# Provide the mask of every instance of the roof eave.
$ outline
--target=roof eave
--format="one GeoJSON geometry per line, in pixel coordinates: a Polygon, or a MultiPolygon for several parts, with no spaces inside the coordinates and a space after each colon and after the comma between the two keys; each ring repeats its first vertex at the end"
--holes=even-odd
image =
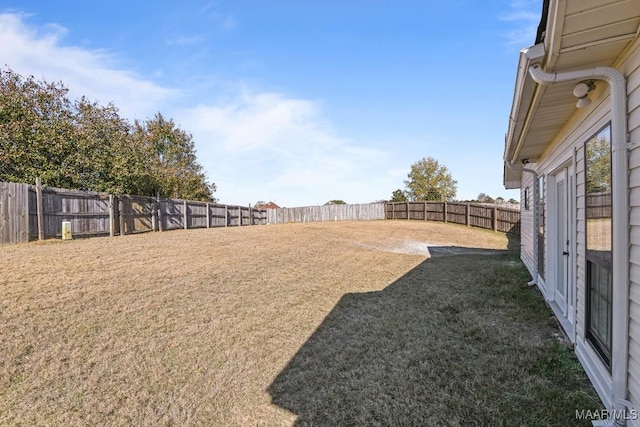
{"type": "MultiPolygon", "coordinates": [[[[528,71],[530,66],[537,64],[541,64],[545,56],[545,48],[543,42],[522,50],[521,50],[519,59],[518,68],[508,130],[505,141],[504,160],[513,162],[515,164],[520,163],[518,156],[522,135],[531,106],[534,100],[537,84],[531,77],[528,71]]],[[[520,180],[521,172],[505,168],[504,177],[504,184],[507,189],[507,181],[513,185],[520,180]]]]}

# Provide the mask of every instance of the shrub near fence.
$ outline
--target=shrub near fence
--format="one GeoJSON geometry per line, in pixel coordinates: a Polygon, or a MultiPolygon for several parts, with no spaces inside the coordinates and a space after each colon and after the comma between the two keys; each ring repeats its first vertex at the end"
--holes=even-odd
{"type": "Polygon", "coordinates": [[[499,205],[491,205],[453,202],[422,202],[391,202],[385,204],[385,215],[386,219],[428,220],[454,223],[520,235],[520,210],[500,207],[499,205]]]}
{"type": "Polygon", "coordinates": [[[266,223],[266,211],[246,207],[177,199],[158,199],[151,197],[126,195],[116,196],[110,194],[0,182],[0,244],[25,242],[31,240],[62,237],[62,221],[70,221],[72,225],[72,235],[79,237],[110,236],[162,230],[253,225],[266,223]]]}

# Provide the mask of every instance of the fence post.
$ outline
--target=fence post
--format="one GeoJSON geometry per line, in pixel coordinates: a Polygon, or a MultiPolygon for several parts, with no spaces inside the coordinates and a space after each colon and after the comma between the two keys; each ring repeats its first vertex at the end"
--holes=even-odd
{"type": "Polygon", "coordinates": [[[154,198],[150,196],[151,208],[151,213],[150,211],[151,218],[152,228],[154,232],[157,231],[157,213],[156,202],[154,198]]]}
{"type": "Polygon", "coordinates": [[[187,201],[185,200],[183,200],[183,226],[184,230],[187,230],[188,228],[188,220],[187,201]]]}
{"type": "Polygon", "coordinates": [[[123,236],[125,235],[125,231],[124,212],[123,202],[120,196],[118,200],[119,224],[120,230],[120,235],[123,236]]]}
{"type": "Polygon", "coordinates": [[[424,221],[427,221],[427,211],[428,213],[427,207],[427,203],[425,200],[423,203],[423,211],[424,221]]]}
{"type": "Polygon", "coordinates": [[[158,228],[161,233],[163,230],[163,215],[162,200],[159,196],[159,192],[158,194],[157,199],[157,208],[158,224],[158,228]]]}
{"type": "Polygon", "coordinates": [[[410,215],[409,202],[406,202],[406,208],[407,220],[409,220],[410,219],[410,215]]]}
{"type": "Polygon", "coordinates": [[[470,223],[470,203],[467,203],[466,206],[466,225],[468,226],[472,225],[470,223]]]}
{"type": "Polygon", "coordinates": [[[498,231],[498,211],[497,206],[494,205],[493,212],[493,229],[494,231],[498,231]]]}
{"type": "Polygon", "coordinates": [[[251,204],[249,204],[249,225],[253,225],[253,214],[251,206],[251,204]]]}
{"type": "Polygon", "coordinates": [[[242,207],[240,206],[238,206],[239,218],[239,226],[242,226],[242,207]]]}
{"type": "Polygon", "coordinates": [[[36,177],[36,195],[37,217],[38,240],[44,240],[43,209],[43,205],[42,186],[40,177],[36,177]]]}
{"type": "Polygon", "coordinates": [[[226,205],[224,206],[225,210],[225,216],[224,214],[225,222],[225,227],[229,226],[228,225],[228,206],[226,205]]]}
{"type": "Polygon", "coordinates": [[[447,223],[448,221],[448,215],[447,208],[448,210],[448,205],[446,201],[444,201],[443,204],[443,219],[444,223],[447,223]]]}
{"type": "Polygon", "coordinates": [[[110,237],[114,237],[115,235],[115,215],[114,196],[111,194],[109,194],[109,233],[110,237]]]}
{"type": "Polygon", "coordinates": [[[206,202],[206,227],[209,228],[210,228],[211,223],[210,212],[210,203],[208,202],[206,202]]]}
{"type": "Polygon", "coordinates": [[[391,204],[391,208],[392,212],[391,219],[395,219],[395,202],[392,202],[391,204]]]}

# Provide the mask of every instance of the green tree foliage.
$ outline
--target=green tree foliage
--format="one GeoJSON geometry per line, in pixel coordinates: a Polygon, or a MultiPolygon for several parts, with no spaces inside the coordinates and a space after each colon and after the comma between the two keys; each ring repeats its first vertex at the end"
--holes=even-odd
{"type": "Polygon", "coordinates": [[[346,202],[342,200],[336,199],[332,200],[330,200],[330,201],[325,204],[328,204],[341,205],[346,204],[346,202]]]}
{"type": "Polygon", "coordinates": [[[453,179],[446,166],[442,165],[436,160],[430,157],[426,157],[411,165],[411,170],[405,183],[410,200],[415,201],[434,201],[451,200],[456,196],[457,186],[457,181],[453,179]]]}
{"type": "Polygon", "coordinates": [[[148,187],[144,191],[158,194],[162,197],[183,198],[195,200],[202,200],[211,199],[212,194],[215,190],[215,185],[209,185],[201,166],[196,159],[194,142],[191,134],[177,127],[171,119],[167,120],[158,112],[154,118],[143,123],[136,121],[133,127],[133,138],[135,145],[145,154],[149,176],[145,183],[148,187]]]}
{"type": "Polygon", "coordinates": [[[601,134],[591,140],[586,144],[587,182],[587,193],[606,193],[611,192],[611,145],[608,135],[601,134]]]}
{"type": "Polygon", "coordinates": [[[46,186],[109,192],[119,194],[155,195],[200,200],[211,200],[216,184],[210,184],[196,159],[193,137],[159,114],[143,123],[136,121],[133,125],[119,116],[119,110],[112,104],[102,106],[85,98],[72,102],[67,97],[68,91],[63,84],[38,81],[32,76],[24,78],[11,70],[0,70],[0,181],[33,182],[38,175],[46,186]]]}
{"type": "Polygon", "coordinates": [[[392,196],[390,201],[393,202],[404,202],[408,201],[406,192],[400,189],[396,189],[398,190],[393,191],[392,196]]]}
{"type": "Polygon", "coordinates": [[[120,117],[117,108],[112,104],[104,107],[83,98],[75,103],[75,115],[74,119],[75,137],[67,142],[73,144],[74,151],[69,158],[74,176],[73,188],[110,192],[117,194],[139,194],[144,195],[149,193],[144,191],[147,173],[145,169],[146,163],[143,152],[136,150],[132,143],[129,123],[120,117]]]}
{"type": "Polygon", "coordinates": [[[73,169],[69,157],[74,154],[74,145],[68,143],[74,136],[72,105],[67,96],[67,89],[59,83],[50,83],[38,82],[32,76],[25,80],[20,76],[10,71],[0,71],[0,180],[33,182],[37,176],[41,176],[45,182],[50,182],[60,186],[73,186],[73,169]]]}

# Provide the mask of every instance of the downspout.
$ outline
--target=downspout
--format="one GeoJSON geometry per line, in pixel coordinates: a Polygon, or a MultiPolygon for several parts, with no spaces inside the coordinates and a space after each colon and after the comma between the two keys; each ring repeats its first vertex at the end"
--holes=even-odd
{"type": "MultiPolygon", "coordinates": [[[[617,308],[613,311],[612,339],[612,399],[615,411],[623,411],[631,407],[631,403],[627,401],[628,343],[629,277],[629,245],[628,158],[628,138],[626,102],[626,83],[624,75],[612,67],[598,67],[591,69],[558,73],[545,73],[538,64],[528,68],[533,80],[542,85],[552,85],[559,83],[592,79],[606,81],[611,87],[612,167],[612,204],[615,208],[612,213],[613,225],[613,252],[612,261],[613,283],[613,307],[617,308]]],[[[615,416],[615,425],[622,426],[626,425],[625,417],[615,416]]]]}
{"type": "Polygon", "coordinates": [[[504,164],[510,169],[523,172],[531,173],[533,176],[533,198],[532,202],[533,208],[533,232],[532,236],[533,242],[533,272],[531,272],[532,280],[528,284],[529,286],[538,285],[538,241],[537,237],[538,227],[538,193],[537,185],[538,175],[535,170],[520,165],[516,165],[507,159],[504,164]]]}
{"type": "MultiPolygon", "coordinates": [[[[574,285],[572,301],[573,305],[573,325],[574,323],[573,331],[573,344],[577,342],[578,333],[576,325],[578,316],[578,308],[577,287],[574,285]]],[[[577,259],[578,249],[577,228],[577,224],[574,222],[572,233],[575,238],[574,244],[569,250],[573,252],[572,261],[574,265],[573,274],[575,279],[577,276],[577,259]]],[[[574,178],[572,188],[572,197],[577,200],[577,155],[578,149],[574,145],[573,154],[573,172],[574,178]]],[[[573,219],[577,221],[577,203],[573,207],[576,213],[573,219]]]]}

